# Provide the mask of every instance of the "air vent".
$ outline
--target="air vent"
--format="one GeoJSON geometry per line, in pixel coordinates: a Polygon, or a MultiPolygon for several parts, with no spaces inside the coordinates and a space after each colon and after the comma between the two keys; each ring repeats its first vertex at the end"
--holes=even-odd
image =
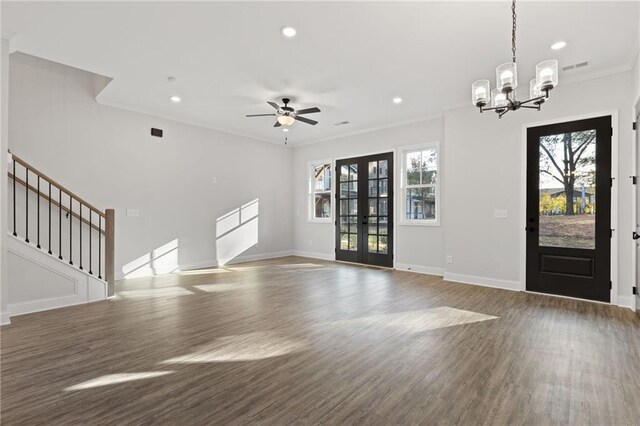
{"type": "Polygon", "coordinates": [[[334,123],[334,126],[339,126],[346,125],[350,123],[349,121],[342,121],[340,122],[334,123]]]}
{"type": "Polygon", "coordinates": [[[582,62],[573,64],[566,66],[565,66],[561,69],[564,71],[568,71],[585,67],[589,65],[591,63],[588,61],[584,61],[582,62]]]}

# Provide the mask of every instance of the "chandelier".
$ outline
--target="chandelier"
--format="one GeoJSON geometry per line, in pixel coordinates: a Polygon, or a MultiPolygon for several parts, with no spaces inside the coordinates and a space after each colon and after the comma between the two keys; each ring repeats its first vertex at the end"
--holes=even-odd
{"type": "Polygon", "coordinates": [[[539,111],[542,105],[549,96],[549,91],[558,85],[558,60],[546,60],[536,65],[536,77],[529,82],[529,100],[517,101],[515,91],[518,86],[518,81],[516,59],[516,0],[512,1],[512,61],[498,66],[496,70],[496,89],[491,90],[489,80],[477,80],[472,85],[472,104],[479,108],[480,112],[492,110],[496,112],[500,118],[509,111],[515,111],[521,108],[535,109],[539,111]],[[491,107],[485,107],[490,103],[491,107]]]}

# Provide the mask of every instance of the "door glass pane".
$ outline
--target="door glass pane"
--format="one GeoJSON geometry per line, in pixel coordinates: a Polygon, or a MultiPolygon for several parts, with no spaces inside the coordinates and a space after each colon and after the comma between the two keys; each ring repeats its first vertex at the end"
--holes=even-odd
{"type": "Polygon", "coordinates": [[[348,181],[349,179],[349,166],[345,165],[342,165],[341,167],[340,180],[343,181],[348,181]]]}
{"type": "Polygon", "coordinates": [[[377,199],[375,198],[371,199],[369,199],[369,216],[376,216],[377,214],[377,199]]]}
{"type": "Polygon", "coordinates": [[[388,165],[387,160],[383,160],[378,162],[379,166],[379,177],[382,178],[386,178],[388,175],[388,165]]]}
{"type": "Polygon", "coordinates": [[[345,216],[349,215],[349,200],[341,200],[340,203],[340,214],[341,216],[345,216]]]}
{"type": "Polygon", "coordinates": [[[350,198],[350,193],[349,188],[350,182],[340,183],[340,198],[350,198]]]}
{"type": "Polygon", "coordinates": [[[349,219],[349,232],[352,233],[356,233],[358,232],[357,227],[357,216],[350,216],[349,219]]]}
{"type": "Polygon", "coordinates": [[[349,185],[349,197],[352,198],[357,198],[358,193],[357,186],[357,182],[350,182],[349,185]]]}
{"type": "Polygon", "coordinates": [[[357,181],[358,177],[358,165],[356,164],[353,164],[349,165],[349,180],[352,181],[357,181]]]}
{"type": "Polygon", "coordinates": [[[349,234],[349,250],[352,251],[357,251],[357,235],[353,234],[349,234]]]}
{"type": "Polygon", "coordinates": [[[340,249],[343,250],[348,250],[349,248],[349,234],[341,233],[340,236],[340,249]]]}
{"type": "Polygon", "coordinates": [[[343,233],[348,233],[349,231],[349,217],[341,217],[340,220],[340,232],[343,233]]]}
{"type": "Polygon", "coordinates": [[[377,178],[377,161],[373,161],[368,163],[369,174],[369,178],[377,178]]]}
{"type": "Polygon", "coordinates": [[[377,253],[378,249],[378,237],[374,235],[369,235],[368,238],[368,248],[369,252],[373,253],[377,253]]]}
{"type": "Polygon", "coordinates": [[[377,180],[369,180],[368,184],[369,188],[369,197],[376,197],[378,194],[378,189],[377,180]]]}
{"type": "Polygon", "coordinates": [[[381,235],[387,235],[388,233],[387,228],[388,230],[388,218],[386,217],[378,217],[379,227],[379,231],[377,232],[381,235]]]}
{"type": "Polygon", "coordinates": [[[379,197],[386,197],[388,194],[388,179],[381,179],[377,182],[379,182],[379,189],[378,191],[379,197]]]}
{"type": "Polygon", "coordinates": [[[377,234],[378,233],[377,228],[377,217],[370,217],[368,220],[368,234],[373,235],[377,234]]]}
{"type": "Polygon", "coordinates": [[[385,255],[388,251],[388,244],[387,246],[388,237],[386,236],[380,236],[379,239],[378,249],[379,253],[385,253],[385,255]]]}
{"type": "Polygon", "coordinates": [[[582,131],[540,137],[539,170],[539,246],[595,249],[596,177],[596,130],[582,131]]]}
{"type": "Polygon", "coordinates": [[[357,215],[357,200],[355,199],[350,199],[349,202],[349,215],[357,215]]]}
{"type": "Polygon", "coordinates": [[[387,203],[387,199],[379,199],[379,204],[378,215],[384,215],[384,216],[388,215],[387,203]]]}

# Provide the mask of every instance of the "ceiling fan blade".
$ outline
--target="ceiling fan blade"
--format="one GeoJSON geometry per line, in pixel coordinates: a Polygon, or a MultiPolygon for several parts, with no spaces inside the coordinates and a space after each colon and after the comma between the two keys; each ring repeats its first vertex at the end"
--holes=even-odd
{"type": "Polygon", "coordinates": [[[295,119],[296,120],[312,125],[314,125],[318,124],[318,122],[304,117],[296,116],[295,119]]]}
{"type": "Polygon", "coordinates": [[[318,113],[322,111],[320,109],[316,107],[311,107],[313,108],[308,108],[296,111],[296,114],[301,115],[299,114],[303,114],[318,113]]]}
{"type": "Polygon", "coordinates": [[[280,121],[279,123],[277,120],[273,127],[281,127],[280,121]]]}
{"type": "Polygon", "coordinates": [[[276,103],[269,101],[267,103],[277,110],[280,110],[280,108],[276,103]]]}
{"type": "Polygon", "coordinates": [[[246,117],[252,117],[269,116],[274,116],[277,114],[248,114],[250,115],[246,115],[246,117]]]}

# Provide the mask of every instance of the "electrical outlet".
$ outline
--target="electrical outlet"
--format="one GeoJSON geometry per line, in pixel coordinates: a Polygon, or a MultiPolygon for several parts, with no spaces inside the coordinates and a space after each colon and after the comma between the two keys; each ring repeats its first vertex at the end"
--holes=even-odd
{"type": "Polygon", "coordinates": [[[451,255],[447,255],[446,260],[447,264],[452,264],[454,263],[453,256],[451,255]]]}
{"type": "Polygon", "coordinates": [[[497,219],[507,219],[508,217],[508,210],[506,209],[498,209],[494,210],[494,218],[497,219]]]}

